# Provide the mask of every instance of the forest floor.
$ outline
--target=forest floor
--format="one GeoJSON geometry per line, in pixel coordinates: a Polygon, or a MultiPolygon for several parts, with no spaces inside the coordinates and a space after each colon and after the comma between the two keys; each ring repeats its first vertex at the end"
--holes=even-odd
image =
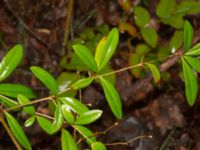
{"type": "MultiPolygon", "coordinates": [[[[25,54],[23,62],[16,70],[13,75],[6,80],[6,82],[19,83],[30,86],[39,93],[40,97],[45,97],[48,93],[44,87],[32,76],[29,67],[35,65],[40,66],[52,72],[57,79],[60,74],[64,72],[77,74],[74,70],[64,66],[67,63],[68,57],[72,51],[69,43],[73,43],[73,40],[78,38],[83,40],[87,36],[99,33],[97,27],[104,25],[110,30],[114,26],[118,27],[122,19],[126,18],[130,23],[126,33],[120,30],[120,41],[116,52],[110,63],[110,67],[115,70],[129,66],[128,57],[134,50],[135,45],[141,42],[141,38],[135,38],[139,33],[138,29],[133,22],[133,15],[124,13],[119,1],[112,0],[108,1],[98,0],[100,1],[84,0],[85,1],[77,0],[74,5],[71,16],[72,21],[66,27],[66,18],[70,11],[68,4],[65,0],[48,0],[35,1],[17,0],[0,0],[0,58],[2,58],[9,49],[17,43],[22,43],[25,48],[25,54]],[[64,33],[70,36],[64,37],[64,33]],[[66,47],[63,49],[63,42],[66,47]]],[[[168,80],[163,80],[157,85],[152,82],[148,73],[139,78],[135,77],[129,70],[116,74],[116,85],[121,97],[123,105],[123,118],[119,121],[113,116],[105,100],[102,90],[95,83],[81,91],[83,103],[91,103],[94,108],[98,108],[104,111],[103,116],[96,122],[89,126],[94,131],[104,131],[118,122],[118,125],[109,130],[106,134],[102,134],[98,138],[105,143],[126,142],[139,136],[144,135],[144,137],[128,144],[120,145],[114,145],[107,147],[112,150],[130,150],[134,149],[139,150],[200,150],[200,97],[198,96],[196,104],[191,108],[187,103],[184,91],[184,83],[180,77],[180,66],[178,62],[168,68],[167,72],[170,76],[168,80]],[[145,137],[152,134],[152,138],[145,138],[145,137]]],[[[30,128],[24,128],[32,144],[34,149],[40,150],[57,149],[60,142],[59,135],[50,136],[46,134],[40,129],[37,124],[30,128]]],[[[157,30],[160,37],[159,42],[162,43],[166,42],[173,33],[174,29],[166,25],[160,25],[157,30]]],[[[0,130],[0,148],[5,150],[14,149],[12,142],[4,130],[0,130]]],[[[195,33],[199,36],[200,30],[200,15],[186,17],[195,24],[195,33]]],[[[149,12],[153,14],[157,0],[150,2],[148,8],[149,12]]],[[[47,114],[48,107],[38,105],[37,110],[47,114]]],[[[88,45],[94,46],[97,43],[91,41],[88,45]]],[[[195,40],[199,43],[200,39],[198,36],[195,40]]],[[[152,22],[156,20],[152,19],[152,22]]]]}

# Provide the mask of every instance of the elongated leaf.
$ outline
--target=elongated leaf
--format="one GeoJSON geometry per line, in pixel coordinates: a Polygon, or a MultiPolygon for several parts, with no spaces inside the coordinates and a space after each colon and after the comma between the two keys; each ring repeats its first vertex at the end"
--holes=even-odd
{"type": "Polygon", "coordinates": [[[88,78],[81,79],[77,81],[71,85],[72,89],[76,90],[86,87],[91,84],[94,79],[95,78],[90,77],[88,78]]]}
{"type": "Polygon", "coordinates": [[[63,129],[62,130],[61,140],[62,144],[62,150],[78,150],[78,147],[76,143],[71,135],[67,130],[63,129]]]}
{"type": "Polygon", "coordinates": [[[101,46],[100,45],[96,51],[95,55],[95,59],[97,66],[99,72],[108,62],[114,53],[117,47],[118,42],[119,38],[118,28],[117,30],[117,28],[113,28],[106,39],[106,40],[105,44],[104,41],[101,46]]]}
{"type": "Polygon", "coordinates": [[[150,70],[156,83],[159,83],[160,81],[160,71],[159,70],[155,65],[151,64],[147,63],[149,64],[146,64],[146,65],[150,70]]]}
{"type": "Polygon", "coordinates": [[[40,127],[47,133],[51,135],[52,134],[54,133],[51,131],[51,129],[52,123],[47,119],[43,117],[39,116],[36,117],[40,127]]]}
{"type": "Polygon", "coordinates": [[[75,52],[78,56],[91,70],[95,72],[97,69],[96,63],[94,59],[94,57],[91,52],[86,46],[79,44],[75,45],[73,45],[73,48],[75,52]]]}
{"type": "Polygon", "coordinates": [[[200,12],[200,5],[199,1],[191,0],[186,0],[184,1],[180,1],[180,4],[177,6],[176,11],[175,13],[182,16],[190,14],[191,15],[192,15],[196,14],[200,12]]]}
{"type": "Polygon", "coordinates": [[[91,148],[92,146],[92,150],[106,150],[106,146],[101,142],[96,142],[92,143],[91,148]]]}
{"type": "Polygon", "coordinates": [[[20,94],[24,95],[28,98],[35,98],[36,96],[34,92],[29,88],[25,86],[18,84],[10,84],[4,83],[6,84],[0,84],[0,94],[10,97],[17,98],[17,95],[20,94]]]}
{"type": "Polygon", "coordinates": [[[141,29],[141,32],[142,36],[147,43],[154,48],[155,47],[156,47],[158,39],[158,35],[155,29],[151,28],[145,28],[141,29]]]}
{"type": "Polygon", "coordinates": [[[193,69],[194,67],[195,71],[198,71],[196,72],[200,73],[200,60],[196,58],[188,56],[184,56],[184,58],[192,67],[193,69]]]}
{"type": "Polygon", "coordinates": [[[122,107],[120,99],[120,97],[117,91],[110,82],[105,79],[101,77],[102,78],[100,78],[103,89],[107,100],[112,111],[115,116],[119,119],[122,117],[122,107]]]}
{"type": "MultiPolygon", "coordinates": [[[[19,102],[19,104],[25,104],[30,103],[30,100],[28,98],[23,95],[19,94],[17,98],[19,102]]],[[[27,106],[23,107],[23,111],[29,114],[30,115],[34,115],[35,113],[35,108],[31,105],[32,106],[27,106]]]]}
{"type": "Polygon", "coordinates": [[[172,52],[173,50],[174,52],[180,48],[183,42],[183,37],[182,39],[183,35],[183,32],[178,30],[176,31],[175,31],[170,41],[169,46],[172,52]]]}
{"type": "Polygon", "coordinates": [[[6,55],[0,63],[0,81],[1,81],[8,77],[13,71],[20,62],[23,56],[23,49],[21,45],[19,44],[15,46],[6,54],[6,55]]]}
{"type": "Polygon", "coordinates": [[[26,120],[24,124],[26,126],[24,127],[29,127],[33,125],[35,121],[35,116],[32,116],[26,120]]]}
{"type": "Polygon", "coordinates": [[[28,139],[23,130],[18,122],[13,116],[6,112],[4,112],[10,128],[13,134],[18,141],[25,149],[30,150],[32,149],[28,139]]]}
{"type": "Polygon", "coordinates": [[[54,78],[50,73],[43,69],[37,66],[33,66],[32,68],[31,66],[31,70],[36,77],[50,90],[53,94],[57,94],[58,92],[58,86],[54,78]]]}
{"type": "Polygon", "coordinates": [[[94,136],[93,132],[89,129],[85,127],[81,126],[73,126],[86,140],[88,144],[92,144],[92,143],[96,142],[96,138],[94,136]]]}
{"type": "Polygon", "coordinates": [[[150,16],[148,11],[144,8],[140,6],[137,6],[133,8],[135,22],[137,26],[142,28],[147,26],[149,24],[150,20],[150,16]]]}
{"type": "Polygon", "coordinates": [[[62,100],[60,101],[65,104],[69,107],[70,107],[71,110],[79,114],[81,114],[88,111],[89,109],[85,106],[87,105],[85,105],[78,100],[74,98],[70,97],[63,97],[58,99],[62,100]]]}
{"type": "Polygon", "coordinates": [[[63,116],[66,121],[71,124],[73,124],[75,120],[73,115],[70,109],[67,105],[62,105],[62,110],[63,116]]]}
{"type": "Polygon", "coordinates": [[[195,102],[197,96],[198,90],[198,86],[196,77],[193,71],[184,59],[182,59],[183,69],[185,84],[185,90],[187,101],[190,106],[193,106],[195,102]]]}
{"type": "Polygon", "coordinates": [[[62,127],[64,119],[62,113],[62,111],[61,106],[57,106],[55,111],[53,125],[52,123],[51,130],[54,134],[56,132],[62,127]]]}
{"type": "Polygon", "coordinates": [[[75,124],[78,125],[84,125],[89,124],[95,121],[101,117],[102,113],[102,111],[100,110],[92,110],[87,112],[86,112],[82,114],[76,119],[75,124]]]}
{"type": "Polygon", "coordinates": [[[0,95],[0,102],[1,102],[8,107],[18,106],[17,105],[19,104],[17,102],[13,100],[2,95],[0,95]]]}
{"type": "Polygon", "coordinates": [[[190,23],[186,20],[184,26],[184,50],[185,52],[189,50],[191,46],[192,42],[193,34],[193,29],[190,23]]]}
{"type": "Polygon", "coordinates": [[[156,13],[159,17],[164,18],[166,18],[170,16],[173,12],[175,8],[176,2],[176,0],[160,0],[156,8],[156,13]]]}
{"type": "Polygon", "coordinates": [[[161,21],[165,24],[169,25],[174,28],[178,29],[182,29],[184,25],[184,21],[182,17],[177,15],[170,15],[169,17],[161,19],[161,21]]]}
{"type": "Polygon", "coordinates": [[[196,56],[200,55],[200,43],[199,43],[193,47],[187,52],[186,53],[185,55],[196,56]]]}

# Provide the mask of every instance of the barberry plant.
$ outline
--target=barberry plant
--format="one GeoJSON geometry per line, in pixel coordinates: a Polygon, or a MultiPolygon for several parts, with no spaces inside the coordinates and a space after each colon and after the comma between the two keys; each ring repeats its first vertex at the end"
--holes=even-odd
{"type": "MultiPolygon", "coordinates": [[[[93,150],[105,150],[107,145],[97,140],[94,134],[90,129],[84,126],[92,123],[101,117],[103,111],[98,109],[91,109],[77,98],[62,95],[68,91],[73,90],[80,90],[88,86],[93,82],[97,82],[102,88],[109,106],[114,116],[118,119],[122,119],[122,106],[119,94],[114,85],[104,77],[126,70],[138,67],[143,67],[151,71],[153,77],[156,82],[160,82],[160,73],[158,67],[153,64],[156,60],[145,62],[141,61],[139,64],[114,71],[101,74],[101,70],[109,63],[109,61],[115,52],[119,39],[118,28],[113,28],[110,32],[107,37],[103,37],[98,44],[94,55],[86,46],[81,44],[73,45],[73,48],[76,54],[88,68],[88,77],[81,78],[73,83],[66,89],[60,89],[54,77],[49,72],[38,66],[33,66],[29,68],[33,74],[49,91],[50,95],[43,98],[37,99],[37,94],[30,88],[20,84],[16,84],[4,83],[0,84],[0,96],[1,108],[0,121],[17,148],[31,150],[32,146],[17,119],[10,112],[12,111],[27,114],[28,118],[23,125],[26,127],[31,127],[36,121],[43,130],[48,134],[52,135],[58,132],[61,132],[61,146],[63,150],[78,150],[78,144],[82,141],[73,137],[68,128],[72,128],[80,134],[80,137],[87,142],[88,146],[93,150]],[[51,102],[55,105],[54,115],[50,116],[37,112],[34,104],[44,102],[46,101],[51,102]],[[7,122],[3,119],[6,118],[7,122]]],[[[184,32],[184,54],[180,56],[183,67],[183,71],[185,82],[185,90],[187,101],[191,107],[194,105],[197,95],[198,89],[198,85],[195,72],[200,72],[200,62],[197,57],[200,55],[200,43],[191,48],[193,30],[191,24],[187,21],[185,21],[184,32]]],[[[4,57],[0,63],[0,81],[2,81],[8,77],[22,60],[23,56],[23,46],[19,44],[12,48],[4,57]]]]}

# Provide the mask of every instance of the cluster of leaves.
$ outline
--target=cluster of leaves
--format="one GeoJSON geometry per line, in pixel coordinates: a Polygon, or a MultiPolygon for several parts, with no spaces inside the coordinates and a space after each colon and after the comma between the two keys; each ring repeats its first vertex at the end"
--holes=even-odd
{"type": "MultiPolygon", "coordinates": [[[[64,127],[63,125],[66,124],[70,126],[78,132],[87,142],[93,150],[102,149],[106,149],[103,143],[97,141],[92,131],[84,126],[93,122],[100,118],[102,114],[102,110],[91,110],[84,104],[79,100],[75,98],[68,96],[62,94],[71,89],[78,90],[83,88],[91,84],[95,80],[100,83],[102,87],[109,105],[114,115],[119,119],[122,117],[122,107],[119,94],[115,88],[112,83],[103,77],[104,76],[98,73],[105,67],[115,51],[118,43],[119,35],[118,31],[115,27],[109,34],[108,37],[104,37],[99,43],[96,50],[95,57],[92,53],[86,46],[80,44],[74,45],[73,48],[76,54],[83,62],[88,68],[88,71],[94,72],[94,76],[85,77],[78,80],[71,84],[69,88],[60,88],[55,79],[50,73],[43,69],[38,66],[32,66],[30,69],[34,76],[42,82],[44,86],[48,88],[51,94],[51,96],[38,100],[39,101],[48,100],[54,103],[55,109],[52,122],[49,118],[36,112],[36,108],[32,105],[38,101],[36,100],[32,101],[28,100],[31,98],[36,98],[36,94],[30,89],[22,85],[10,84],[0,84],[0,97],[1,103],[5,105],[8,109],[2,109],[5,115],[9,126],[13,134],[18,141],[24,148],[29,150],[32,149],[28,139],[19,123],[14,116],[13,116],[7,111],[13,110],[18,111],[22,108],[24,108],[20,111],[30,116],[24,123],[25,127],[29,127],[33,125],[36,120],[42,129],[47,133],[51,135],[61,130],[61,135],[62,149],[67,150],[74,149],[72,150],[79,149],[74,138],[71,135],[64,127]]],[[[22,58],[23,54],[23,49],[21,45],[16,45],[18,46],[13,47],[3,59],[0,65],[1,77],[1,81],[8,77],[15,68],[20,62],[22,58]]]]}
{"type": "MultiPolygon", "coordinates": [[[[133,6],[133,16],[135,24],[139,29],[139,32],[143,40],[141,43],[137,44],[135,48],[134,47],[134,52],[130,54],[129,59],[129,65],[135,65],[139,63],[142,57],[146,61],[154,59],[159,59],[167,56],[171,53],[173,53],[181,47],[183,43],[183,32],[184,22],[183,17],[187,15],[194,15],[200,12],[200,3],[194,0],[181,1],[178,3],[174,0],[160,0],[157,4],[155,11],[156,17],[150,15],[149,11],[145,8],[145,4],[141,5],[133,6]],[[164,24],[174,29],[174,32],[169,41],[170,42],[160,43],[157,42],[162,40],[159,33],[159,27],[164,24]]],[[[133,75],[137,78],[141,77],[143,70],[142,68],[134,68],[131,70],[133,75]]],[[[125,6],[128,5],[126,0],[124,3],[125,6]]],[[[134,35],[130,34],[134,37],[137,36],[137,32],[134,35]]],[[[162,34],[166,33],[162,31],[162,34]]]]}

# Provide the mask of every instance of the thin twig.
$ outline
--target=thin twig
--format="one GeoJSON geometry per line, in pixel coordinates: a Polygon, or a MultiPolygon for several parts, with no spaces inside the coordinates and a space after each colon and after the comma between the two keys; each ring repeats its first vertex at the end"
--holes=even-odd
{"type": "Polygon", "coordinates": [[[74,1],[75,0],[69,0],[68,7],[68,13],[66,18],[65,27],[64,35],[63,40],[63,46],[64,50],[63,48],[64,51],[67,44],[69,36],[71,24],[73,23],[71,23],[73,15],[74,1]]]}
{"type": "Polygon", "coordinates": [[[106,146],[110,146],[123,145],[128,145],[128,144],[137,140],[143,139],[146,138],[150,139],[154,137],[151,135],[140,135],[142,136],[138,136],[126,142],[120,142],[110,143],[106,144],[106,146]]]}
{"type": "Polygon", "coordinates": [[[5,129],[9,136],[13,142],[17,149],[18,150],[22,150],[21,146],[19,144],[15,138],[13,134],[7,124],[1,114],[0,117],[0,121],[5,129]]]}
{"type": "Polygon", "coordinates": [[[46,101],[53,100],[53,98],[54,97],[50,96],[48,97],[47,97],[36,100],[30,102],[25,104],[21,104],[16,106],[14,106],[4,110],[4,111],[8,112],[12,110],[13,110],[26,106],[38,103],[46,101]]]}

